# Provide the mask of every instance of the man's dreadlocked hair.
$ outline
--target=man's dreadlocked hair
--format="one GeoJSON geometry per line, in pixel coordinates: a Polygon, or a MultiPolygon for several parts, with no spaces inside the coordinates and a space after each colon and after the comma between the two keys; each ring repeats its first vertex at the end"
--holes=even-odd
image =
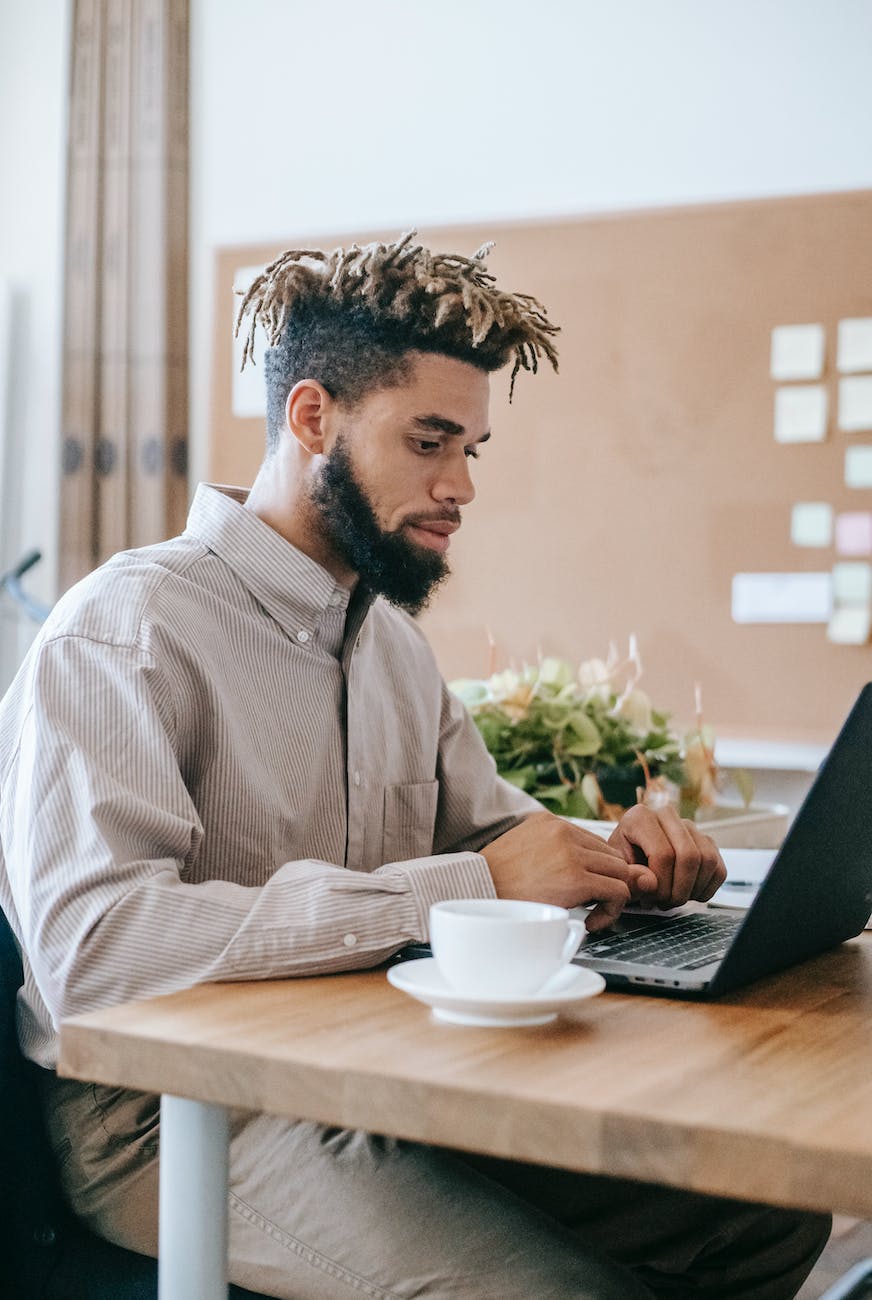
{"type": "Polygon", "coordinates": [[[519,369],[536,372],[542,352],[557,370],[557,353],[551,338],[560,328],[548,321],[544,307],[533,296],[501,292],[483,265],[492,243],[485,244],[470,258],[454,254],[435,254],[413,241],[416,231],[409,231],[392,243],[338,248],[329,254],[319,250],[288,250],[271,263],[246,291],[236,322],[237,335],[246,314],[252,315],[241,364],[252,358],[256,324],[261,323],[270,344],[265,356],[268,448],[275,446],[284,423],[287,395],[301,378],[316,379],[336,400],[352,406],[369,391],[399,382],[409,373],[409,352],[437,353],[461,360],[489,373],[514,360],[509,399],[519,369]]]}

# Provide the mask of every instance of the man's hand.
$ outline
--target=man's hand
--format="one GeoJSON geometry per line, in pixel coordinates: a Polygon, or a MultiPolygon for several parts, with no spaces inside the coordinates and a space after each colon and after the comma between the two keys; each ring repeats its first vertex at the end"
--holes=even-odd
{"type": "Polygon", "coordinates": [[[682,905],[690,900],[708,901],[726,878],[726,870],[715,842],[690,821],[681,819],[671,806],[656,811],[638,804],[627,811],[607,842],[629,863],[645,864],[654,874],[657,880],[656,892],[649,893],[644,901],[666,908],[682,905]]]}
{"type": "MultiPolygon", "coordinates": [[[[631,899],[656,894],[660,877],[632,853],[627,854],[622,845],[611,845],[596,835],[550,813],[533,813],[521,824],[497,838],[481,850],[490,870],[498,897],[541,901],[568,908],[581,905],[597,904],[587,917],[587,928],[592,931],[606,928],[614,922],[631,899]]],[[[644,843],[655,851],[659,846],[650,835],[644,838],[644,843]]]]}

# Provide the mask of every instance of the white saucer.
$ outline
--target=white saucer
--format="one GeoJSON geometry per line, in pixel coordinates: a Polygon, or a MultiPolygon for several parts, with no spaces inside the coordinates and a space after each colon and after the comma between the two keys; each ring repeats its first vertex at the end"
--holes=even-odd
{"type": "Polygon", "coordinates": [[[570,965],[551,980],[545,989],[534,995],[485,996],[465,994],[448,986],[433,957],[404,962],[388,969],[387,978],[392,985],[431,1007],[436,1018],[458,1024],[493,1027],[539,1025],[554,1021],[559,1012],[603,991],[606,983],[598,973],[581,967],[570,965]]]}

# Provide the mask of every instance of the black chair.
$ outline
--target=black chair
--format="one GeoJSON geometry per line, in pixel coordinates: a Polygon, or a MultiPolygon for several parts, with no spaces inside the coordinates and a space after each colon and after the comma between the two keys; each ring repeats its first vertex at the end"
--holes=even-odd
{"type": "MultiPolygon", "coordinates": [[[[15,1023],[16,994],[24,979],[16,942],[5,916],[0,911],[0,1231],[4,1238],[0,1252],[0,1295],[13,1300],[157,1300],[157,1261],[118,1247],[95,1236],[76,1219],[62,1197],[53,1156],[44,1127],[38,1099],[37,1068],[20,1054],[15,1023]]],[[[233,1285],[229,1289],[230,1300],[268,1300],[233,1285]]]]}

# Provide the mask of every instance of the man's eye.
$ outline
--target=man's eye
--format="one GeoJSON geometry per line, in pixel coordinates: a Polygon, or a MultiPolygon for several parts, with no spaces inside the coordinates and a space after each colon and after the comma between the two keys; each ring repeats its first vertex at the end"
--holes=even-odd
{"type": "Polygon", "coordinates": [[[423,453],[428,453],[436,449],[438,450],[441,444],[435,441],[421,440],[415,440],[415,445],[418,450],[423,453]]]}

